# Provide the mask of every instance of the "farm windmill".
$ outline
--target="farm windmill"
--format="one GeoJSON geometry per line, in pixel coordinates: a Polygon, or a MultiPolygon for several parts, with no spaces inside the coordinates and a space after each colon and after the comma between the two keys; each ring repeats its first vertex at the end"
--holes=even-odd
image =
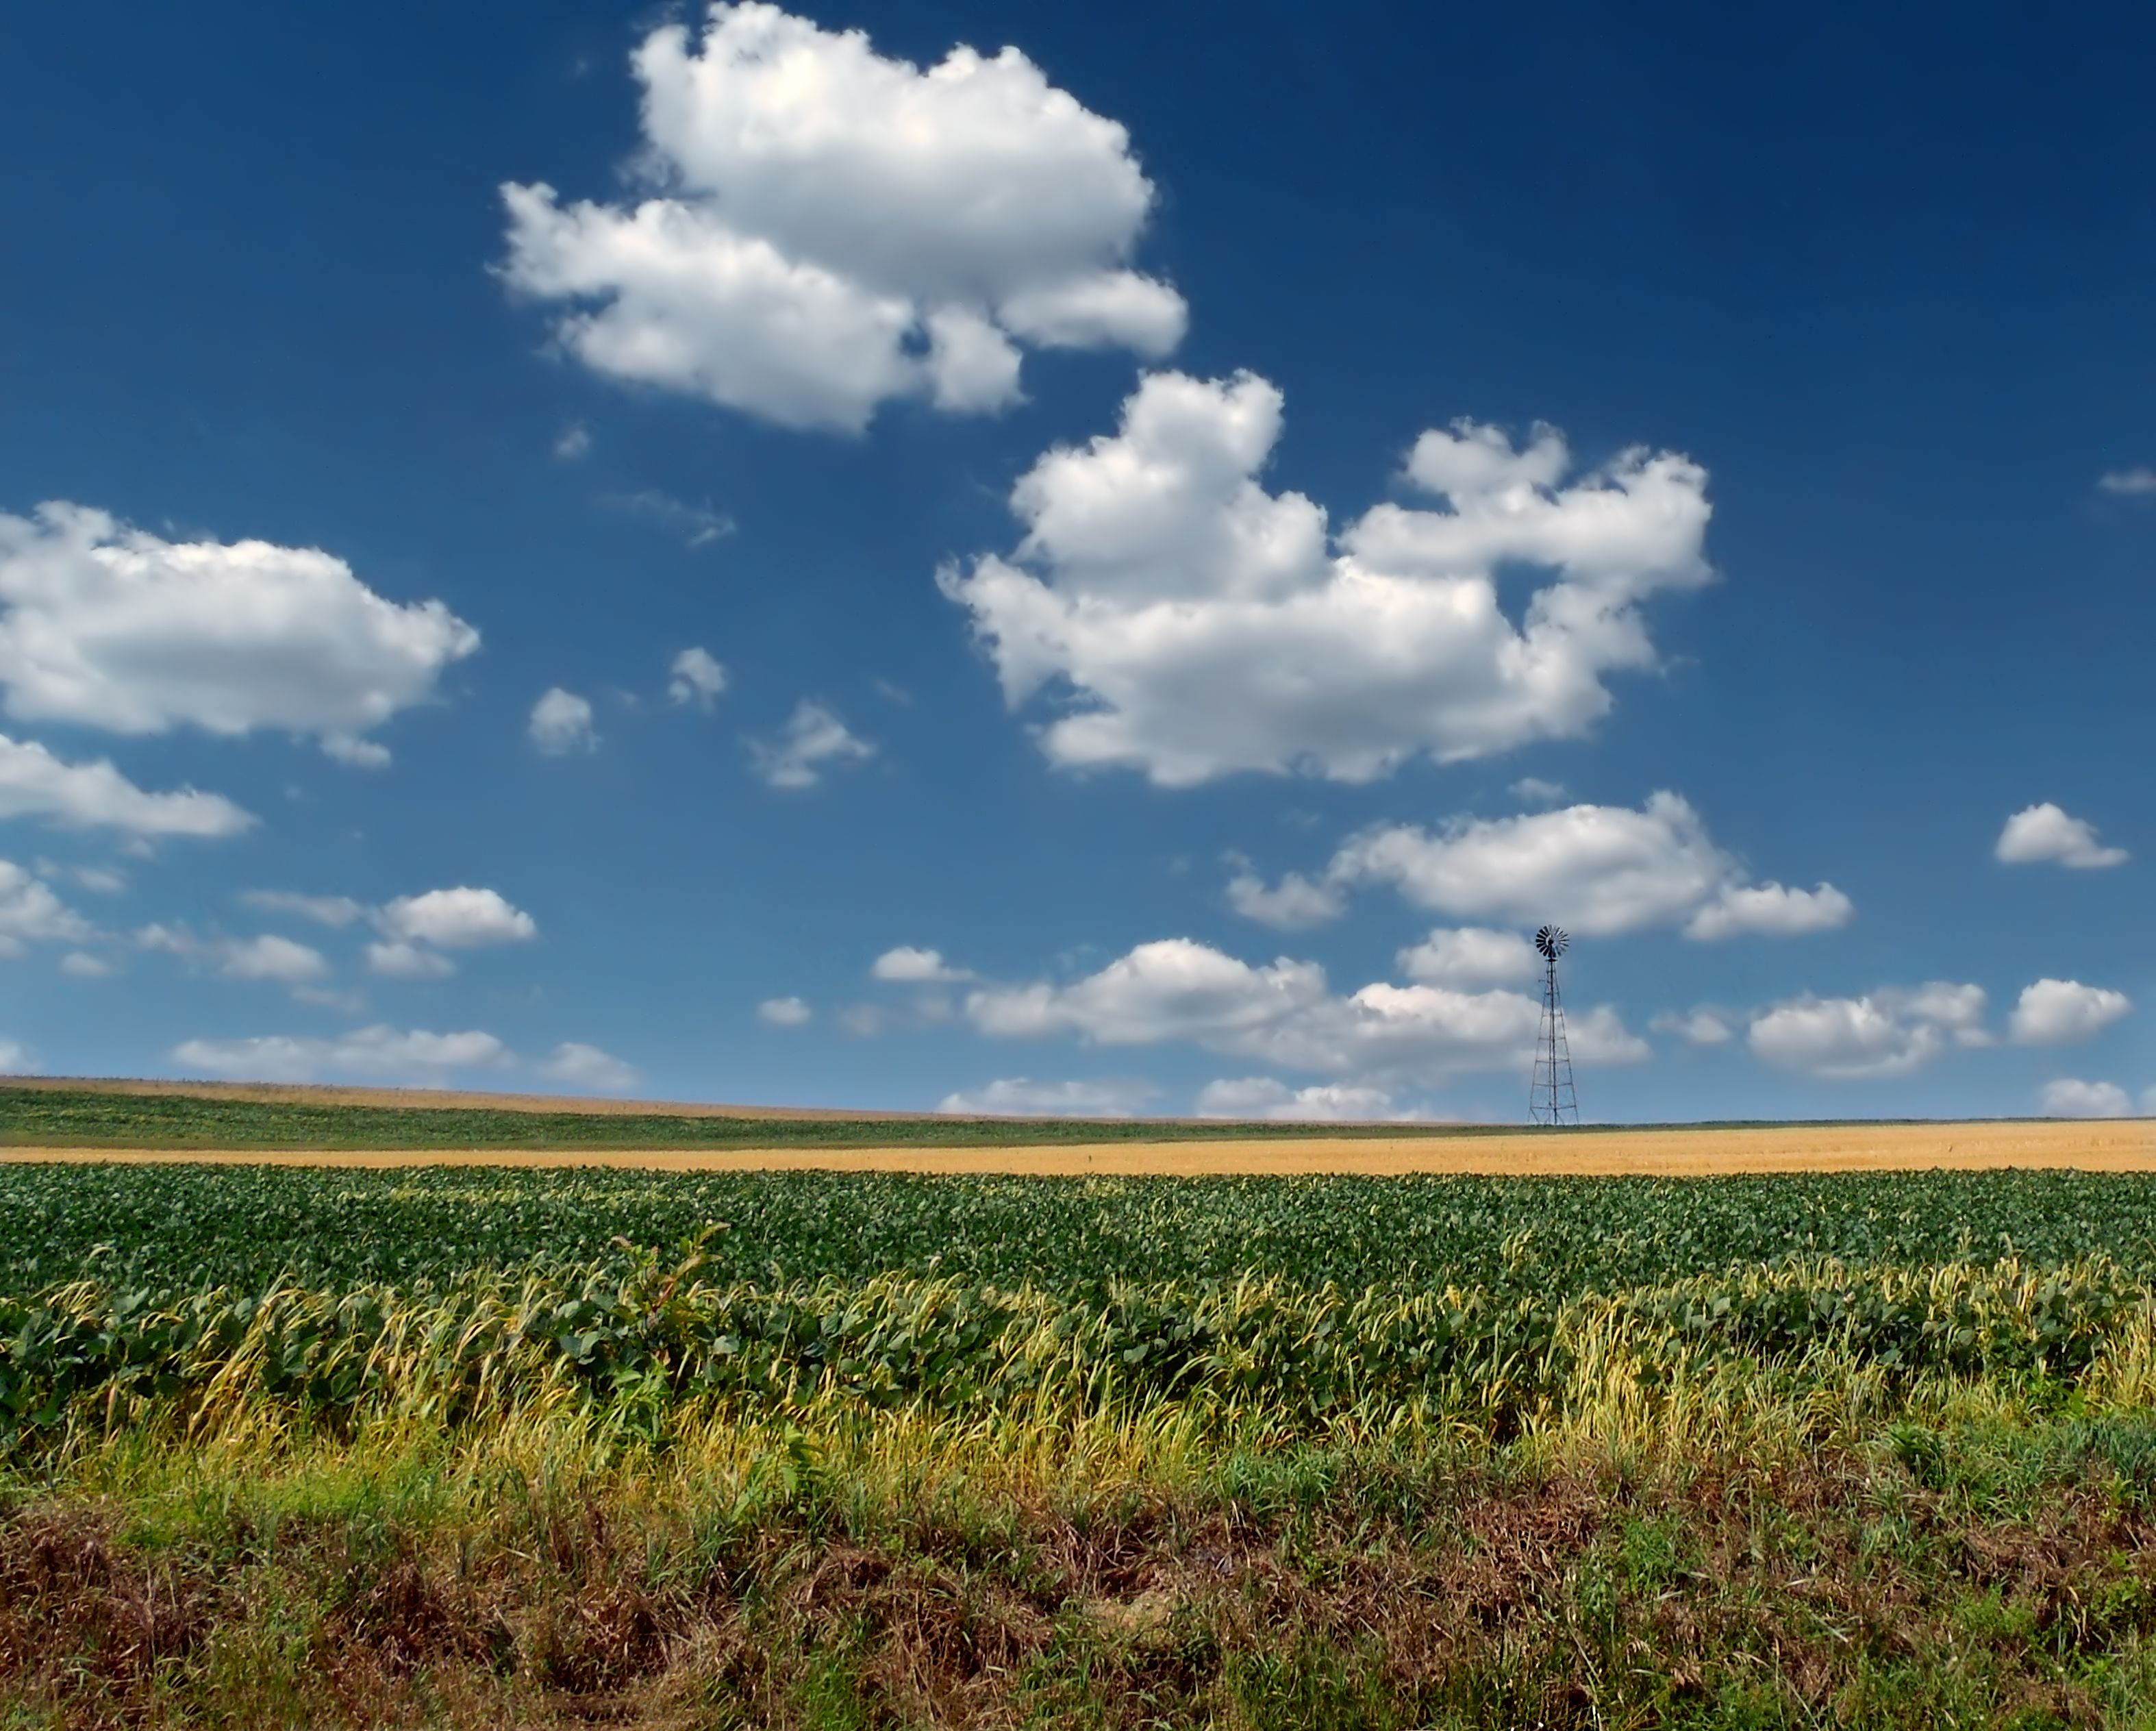
{"type": "Polygon", "coordinates": [[[1544,925],[1535,936],[1535,948],[1546,962],[1545,992],[1531,1085],[1530,1116],[1532,1122],[1548,1127],[1579,1121],[1557,973],[1558,958],[1568,947],[1568,934],[1554,925],[1544,925]]]}

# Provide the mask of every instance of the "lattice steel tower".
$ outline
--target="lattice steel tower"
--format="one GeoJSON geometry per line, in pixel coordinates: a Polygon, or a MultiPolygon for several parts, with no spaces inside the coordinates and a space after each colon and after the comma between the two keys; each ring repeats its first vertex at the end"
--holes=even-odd
{"type": "Polygon", "coordinates": [[[1569,945],[1568,933],[1553,925],[1546,925],[1537,932],[1534,945],[1546,963],[1546,987],[1530,1093],[1530,1117],[1534,1124],[1548,1127],[1578,1122],[1578,1107],[1557,975],[1557,960],[1569,945]]]}

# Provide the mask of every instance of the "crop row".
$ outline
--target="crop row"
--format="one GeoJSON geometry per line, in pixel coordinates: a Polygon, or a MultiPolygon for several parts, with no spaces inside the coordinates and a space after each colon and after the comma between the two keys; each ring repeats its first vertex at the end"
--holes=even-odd
{"type": "Polygon", "coordinates": [[[1168,1287],[1275,1276],[1307,1287],[1537,1291],[1562,1299],[1796,1261],[1912,1267],[2014,1258],[2051,1266],[2098,1257],[2156,1285],[2156,1176],[2041,1172],[1881,1174],[1674,1180],[1445,1177],[1074,1179],[814,1174],[680,1174],[564,1169],[63,1166],[0,1165],[0,1292],[25,1296],[89,1276],[110,1290],[228,1287],[259,1292],[280,1280],[322,1292],[372,1284],[421,1292],[480,1273],[619,1265],[615,1242],[672,1243],[723,1221],[709,1244],[709,1280],[773,1287],[887,1276],[1075,1292],[1116,1282],[1168,1287]]]}
{"type": "Polygon", "coordinates": [[[377,1287],[324,1292],[282,1284],[263,1294],[111,1292],[87,1283],[0,1303],[0,1448],[32,1453],[64,1436],[170,1415],[191,1421],[264,1401],[335,1425],[365,1411],[413,1411],[452,1423],[555,1393],[600,1404],[657,1432],[677,1400],[701,1397],[788,1414],[829,1400],[941,1414],[1016,1407],[1039,1415],[1175,1400],[1307,1425],[1351,1416],[1367,1426],[1450,1420],[1500,1424],[1562,1395],[1586,1343],[1620,1346],[1655,1374],[1728,1359],[1785,1364],[1825,1348],[1906,1375],[1925,1371],[2028,1374],[2067,1383],[2087,1369],[2124,1320],[2146,1316],[2147,1287],[2101,1259],[2047,1270],[2015,1260],[1912,1269],[1810,1262],[1565,1301],[1534,1288],[1313,1289],[1274,1277],[1220,1283],[1116,1284],[1093,1296],[893,1276],[772,1287],[706,1282],[698,1256],[669,1270],[647,1255],[619,1277],[593,1271],[575,1283],[482,1274],[419,1298],[377,1287]]]}

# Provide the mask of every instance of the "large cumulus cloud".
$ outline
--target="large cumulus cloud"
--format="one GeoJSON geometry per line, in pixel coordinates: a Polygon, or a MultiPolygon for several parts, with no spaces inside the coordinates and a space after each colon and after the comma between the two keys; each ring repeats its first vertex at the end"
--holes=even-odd
{"type": "Polygon", "coordinates": [[[1147,376],[1125,404],[1118,432],[1045,455],[1016,486],[1010,502],[1029,532],[1014,552],[942,573],[944,592],[968,609],[1014,708],[1047,690],[1064,701],[1039,735],[1050,761],[1067,768],[1130,767],[1163,785],[1188,786],[1239,771],[1298,772],[1349,783],[1374,780],[1419,755],[1445,762],[1479,758],[1537,739],[1580,735],[1612,706],[1604,675],[1656,663],[1640,605],[1656,594],[1707,583],[1705,472],[1681,455],[1636,449],[1567,483],[1571,460],[1561,435],[1541,427],[1523,450],[1496,429],[1464,423],[1421,435],[1403,478],[1443,508],[1378,505],[1332,540],[1324,510],[1299,492],[1269,493],[1258,478],[1281,431],[1283,398],[1272,383],[1249,373],[1210,381],[1164,372],[1147,376]],[[1547,573],[1513,617],[1502,603],[1500,568],[1525,566],[1547,573]]]}
{"type": "Polygon", "coordinates": [[[560,342],[588,366],[613,377],[699,395],[790,427],[859,430],[885,400],[922,394],[948,411],[992,411],[1019,396],[1021,342],[1066,347],[1119,347],[1158,357],[1180,341],[1187,315],[1179,295],[1127,264],[1155,198],[1120,125],[1088,110],[1014,48],[988,58],[962,45],[928,69],[877,54],[862,31],[830,32],[767,3],[712,6],[700,39],[678,23],[654,30],[632,57],[642,87],[648,196],[632,206],[562,200],[546,184],[504,186],[509,222],[506,280],[531,295],[574,303],[556,326],[560,342]]]}
{"type": "MultiPolygon", "coordinates": [[[[53,501],[27,518],[0,514],[0,677],[7,713],[20,720],[73,722],[123,734],[155,734],[187,725],[228,737],[266,728],[316,737],[332,754],[364,765],[387,762],[386,750],[362,736],[398,712],[432,696],[442,670],[478,648],[479,634],[437,600],[398,604],[373,592],[333,554],[260,542],[168,541],[87,506],[53,501]]],[[[235,828],[236,817],[201,802],[147,808],[112,783],[98,796],[107,809],[128,813],[136,828],[235,828]]]]}

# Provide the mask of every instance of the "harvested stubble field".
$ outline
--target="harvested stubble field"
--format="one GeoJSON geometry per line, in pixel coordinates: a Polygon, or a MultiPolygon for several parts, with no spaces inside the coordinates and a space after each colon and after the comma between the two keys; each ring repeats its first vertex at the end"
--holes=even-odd
{"type": "Polygon", "coordinates": [[[558,1102],[490,1102],[447,1142],[506,1162],[448,1163],[428,1146],[455,1102],[46,1088],[0,1093],[0,1131],[18,1142],[108,1143],[0,1164],[0,1724],[1477,1725],[2156,1724],[2156,1172],[2133,1126],[1752,1126],[1744,1159],[1902,1166],[1700,1176],[1522,1175],[1502,1135],[1088,1142],[1102,1126],[1050,1126],[1055,1158],[1306,1158],[1298,1174],[1032,1175],[982,1168],[1014,1127],[916,1120],[562,1112],[558,1102]],[[963,1175],[834,1168],[868,1153],[974,1162],[963,1175]],[[1341,1167],[1460,1152],[1512,1171],[1341,1167]]]}

